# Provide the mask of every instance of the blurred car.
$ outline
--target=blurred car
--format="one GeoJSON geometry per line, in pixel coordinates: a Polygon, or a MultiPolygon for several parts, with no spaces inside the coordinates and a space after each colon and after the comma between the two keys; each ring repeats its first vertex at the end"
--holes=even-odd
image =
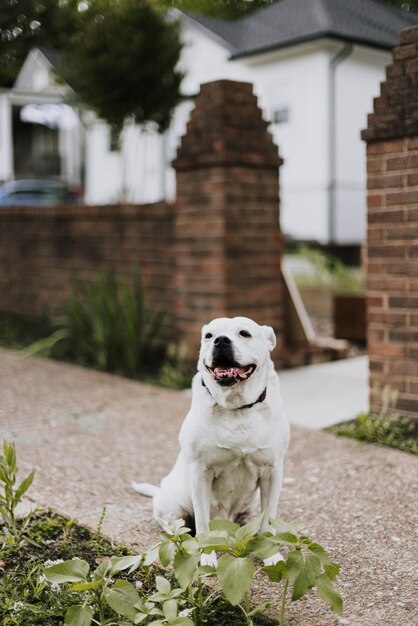
{"type": "Polygon", "coordinates": [[[75,192],[70,189],[65,183],[56,180],[36,179],[23,179],[7,183],[0,187],[0,206],[52,206],[62,204],[73,204],[78,202],[78,198],[75,192]]]}

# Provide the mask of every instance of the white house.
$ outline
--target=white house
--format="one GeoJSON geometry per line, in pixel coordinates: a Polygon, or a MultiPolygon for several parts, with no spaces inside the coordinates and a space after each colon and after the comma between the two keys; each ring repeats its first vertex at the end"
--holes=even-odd
{"type": "MultiPolygon", "coordinates": [[[[181,20],[184,45],[180,64],[186,73],[182,88],[185,99],[176,111],[169,131],[160,137],[151,127],[145,130],[129,127],[125,130],[120,148],[112,144],[108,126],[85,113],[77,130],[78,146],[85,144],[83,169],[86,201],[90,203],[108,203],[124,198],[130,201],[146,202],[175,197],[175,177],[170,165],[201,83],[226,78],[253,82],[254,89],[284,161],[280,172],[281,188],[281,222],[283,231],[296,239],[357,246],[365,237],[365,153],[359,131],[365,127],[374,96],[378,95],[385,68],[391,61],[391,49],[398,43],[400,30],[418,23],[418,15],[376,0],[278,0],[267,7],[232,22],[176,12],[175,16],[181,20]]],[[[43,70],[28,59],[13,90],[0,96],[0,180],[17,175],[11,157],[10,107],[19,106],[20,91],[30,75],[35,83],[38,72],[50,75],[52,60],[38,51],[33,53],[43,70]]],[[[83,165],[72,152],[63,150],[66,166],[61,172],[62,177],[77,180],[76,168],[83,165]]],[[[42,93],[42,97],[61,99],[55,90],[63,90],[53,82],[42,93]]],[[[62,148],[65,141],[65,129],[58,130],[62,148]]],[[[39,102],[41,91],[33,86],[39,102]]]]}

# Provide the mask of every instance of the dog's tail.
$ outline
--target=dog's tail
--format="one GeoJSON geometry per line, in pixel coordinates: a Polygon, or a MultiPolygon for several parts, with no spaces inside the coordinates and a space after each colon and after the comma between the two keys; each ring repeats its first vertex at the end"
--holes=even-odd
{"type": "Polygon", "coordinates": [[[153,485],[148,483],[138,483],[132,480],[131,484],[132,488],[136,491],[141,494],[149,497],[153,497],[159,490],[159,487],[153,485]]]}

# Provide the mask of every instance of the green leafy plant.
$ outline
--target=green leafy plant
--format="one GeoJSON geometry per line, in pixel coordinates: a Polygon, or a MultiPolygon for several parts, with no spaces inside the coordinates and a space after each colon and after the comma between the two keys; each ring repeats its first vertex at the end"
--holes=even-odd
{"type": "Polygon", "coordinates": [[[328,286],[336,293],[343,294],[347,294],[356,293],[364,291],[364,278],[363,274],[360,270],[348,267],[341,261],[337,258],[320,250],[311,248],[307,246],[302,246],[298,249],[297,254],[308,262],[311,268],[311,271],[300,272],[295,275],[295,281],[299,287],[328,286]]]}
{"type": "Polygon", "coordinates": [[[187,346],[175,344],[168,345],[166,357],[164,362],[158,373],[158,377],[152,380],[163,387],[175,389],[182,389],[190,387],[194,373],[191,366],[191,361],[187,346]]]}
{"type": "Polygon", "coordinates": [[[211,520],[209,532],[192,538],[186,527],[182,526],[182,520],[178,520],[171,525],[170,532],[163,533],[160,540],[146,556],[143,563],[151,563],[159,558],[164,567],[172,564],[175,576],[180,586],[185,592],[193,609],[195,626],[201,626],[205,607],[217,589],[206,597],[203,592],[203,583],[205,576],[215,577],[221,590],[230,604],[240,608],[248,626],[253,626],[254,618],[265,611],[270,603],[263,603],[253,609],[250,605],[249,592],[253,580],[257,573],[262,572],[274,583],[283,583],[279,626],[283,626],[289,585],[292,590],[292,601],[298,600],[315,587],[321,597],[333,611],[342,614],[343,600],[333,584],[340,570],[339,564],[332,562],[324,548],[304,535],[300,535],[296,523],[288,524],[279,519],[270,519],[270,531],[259,534],[261,516],[242,527],[228,520],[211,520]],[[201,556],[216,551],[222,552],[216,568],[201,564],[201,556]],[[283,547],[288,553],[287,560],[282,560],[276,555],[283,547]],[[275,555],[279,560],[268,565],[261,563],[260,559],[274,559],[275,555]]]}
{"type": "Polygon", "coordinates": [[[418,455],[418,424],[413,420],[400,415],[394,410],[399,392],[386,385],[381,391],[381,408],[378,413],[371,411],[359,414],[356,419],[329,427],[327,430],[341,436],[351,437],[358,440],[387,446],[418,455]]]}
{"type": "Polygon", "coordinates": [[[26,352],[32,354],[43,354],[76,361],[86,365],[91,365],[101,370],[121,373],[130,376],[137,374],[144,365],[144,360],[150,358],[164,317],[163,312],[151,311],[145,307],[143,286],[139,270],[134,270],[132,285],[123,277],[108,273],[101,273],[95,282],[85,280],[75,285],[74,289],[63,304],[64,315],[54,320],[56,330],[51,336],[28,347],[26,352]]]}
{"type": "Polygon", "coordinates": [[[42,575],[51,585],[68,587],[67,593],[74,594],[77,600],[65,609],[64,626],[89,626],[94,623],[103,626],[138,624],[157,626],[202,626],[212,604],[221,592],[228,603],[240,610],[248,626],[253,626],[270,603],[264,602],[254,608],[250,602],[250,589],[255,576],[261,572],[272,582],[280,585],[280,626],[284,626],[286,604],[289,598],[296,602],[314,588],[333,611],[341,614],[343,603],[340,595],[333,585],[341,567],[332,561],[324,548],[300,532],[297,523],[287,523],[279,519],[271,519],[268,532],[259,533],[260,517],[243,526],[227,520],[212,520],[209,532],[193,537],[181,519],[173,522],[155,545],[145,554],[109,558],[104,560],[92,571],[87,561],[78,558],[47,564],[42,575]],[[157,561],[169,570],[155,574],[155,590],[145,591],[124,578],[116,578],[119,574],[137,572],[139,579],[149,580],[155,571],[154,566],[157,561]],[[202,564],[202,555],[218,551],[219,559],[216,567],[202,564]],[[279,550],[287,552],[285,560],[278,554],[279,550]],[[214,581],[209,587],[206,583],[209,577],[214,581]]]}
{"type": "MultiPolygon", "coordinates": [[[[2,532],[4,545],[11,545],[17,542],[20,538],[26,527],[26,523],[17,525],[16,516],[16,508],[23,496],[29,488],[33,481],[35,473],[32,470],[16,487],[18,469],[15,444],[3,440],[3,454],[0,454],[0,482],[3,487],[3,491],[0,495],[0,511],[3,521],[3,525],[2,532]]],[[[26,522],[30,519],[27,515],[26,522]]]]}
{"type": "Polygon", "coordinates": [[[68,298],[66,305],[66,328],[71,349],[77,356],[101,369],[108,371],[121,371],[130,375],[136,374],[143,364],[143,357],[150,351],[163,319],[162,313],[146,311],[144,300],[144,291],[139,271],[133,273],[133,286],[129,285],[125,278],[109,274],[101,273],[96,283],[83,281],[68,298]]]}

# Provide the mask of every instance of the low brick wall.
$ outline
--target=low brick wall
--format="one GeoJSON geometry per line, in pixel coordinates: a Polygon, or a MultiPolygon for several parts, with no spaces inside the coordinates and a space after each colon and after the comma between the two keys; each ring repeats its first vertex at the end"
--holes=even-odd
{"type": "MultiPolygon", "coordinates": [[[[155,303],[170,315],[172,311],[172,285],[174,276],[172,246],[174,211],[171,205],[161,203],[141,206],[81,206],[42,208],[35,207],[2,209],[0,213],[0,310],[29,317],[39,317],[47,310],[58,311],[63,298],[72,288],[75,281],[83,279],[94,280],[98,272],[105,270],[129,276],[135,267],[139,267],[150,303],[155,303]]],[[[167,319],[167,324],[172,324],[172,319],[167,319]]]]}

